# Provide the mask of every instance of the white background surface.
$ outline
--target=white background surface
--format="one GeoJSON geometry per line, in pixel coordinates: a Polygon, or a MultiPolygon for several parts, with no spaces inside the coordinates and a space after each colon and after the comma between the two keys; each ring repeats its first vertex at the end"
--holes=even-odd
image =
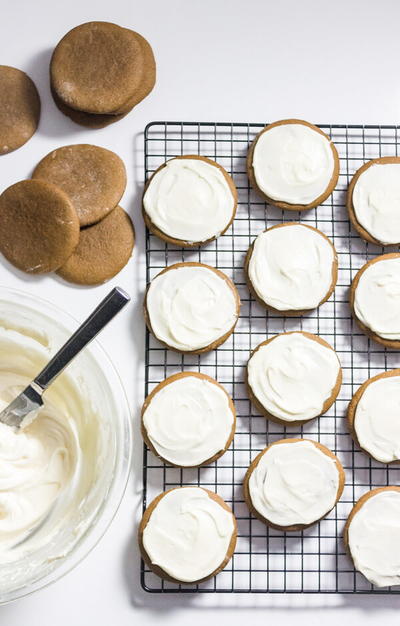
{"type": "Polygon", "coordinates": [[[322,596],[241,596],[163,597],[146,594],[139,589],[135,518],[140,506],[141,442],[138,427],[138,408],[143,398],[142,372],[144,329],[141,314],[144,268],[144,237],[139,200],[142,187],[142,132],[146,123],[156,120],[265,122],[287,117],[300,117],[316,123],[400,123],[400,39],[399,35],[400,3],[396,0],[141,0],[68,0],[0,0],[0,63],[15,66],[27,71],[38,85],[42,101],[42,118],[38,132],[24,148],[0,158],[0,189],[29,176],[36,162],[51,149],[70,143],[91,142],[114,150],[126,161],[129,183],[122,204],[132,215],[137,233],[137,247],[130,263],[113,282],[94,288],[75,288],[52,276],[31,278],[14,271],[5,261],[0,261],[0,285],[14,286],[45,297],[82,319],[114,284],[120,284],[132,295],[134,302],[102,336],[101,340],[123,378],[133,411],[136,437],[133,476],[116,519],[96,549],[77,569],[47,590],[0,608],[0,626],[65,626],[69,625],[124,626],[132,624],[201,624],[210,619],[234,625],[247,620],[255,625],[278,619],[281,624],[335,624],[343,619],[354,624],[397,623],[400,597],[322,596]],[[73,124],[55,108],[48,90],[48,65],[52,47],[71,27],[89,20],[109,20],[141,32],[152,44],[158,64],[157,88],[125,119],[103,130],[89,131],[73,124]]]}

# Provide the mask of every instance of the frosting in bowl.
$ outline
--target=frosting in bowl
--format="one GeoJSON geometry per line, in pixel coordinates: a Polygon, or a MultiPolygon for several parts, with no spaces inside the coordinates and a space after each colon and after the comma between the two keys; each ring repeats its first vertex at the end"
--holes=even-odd
{"type": "Polygon", "coordinates": [[[169,161],[154,174],[147,188],[143,198],[143,206],[146,213],[154,225],[171,238],[178,239],[189,243],[206,241],[219,235],[225,230],[232,219],[236,202],[228,183],[221,169],[216,165],[201,159],[187,158],[176,158],[169,161]]]}
{"type": "Polygon", "coordinates": [[[270,199],[291,204],[306,205],[312,203],[322,195],[328,189],[334,172],[335,162],[330,140],[324,135],[304,124],[298,123],[284,123],[267,129],[258,136],[254,149],[252,163],[255,179],[260,190],[270,199]]]}
{"type": "Polygon", "coordinates": [[[334,280],[333,267],[336,255],[332,244],[319,231],[300,224],[289,224],[271,228],[258,235],[254,243],[248,267],[248,273],[251,284],[259,298],[268,305],[279,311],[287,311],[306,310],[316,308],[328,293],[334,280]]]}

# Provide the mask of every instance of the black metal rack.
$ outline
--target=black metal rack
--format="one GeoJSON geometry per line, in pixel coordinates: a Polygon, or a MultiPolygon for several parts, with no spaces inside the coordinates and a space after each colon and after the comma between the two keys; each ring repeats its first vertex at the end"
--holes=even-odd
{"type": "Polygon", "coordinates": [[[249,186],[245,163],[248,145],[265,124],[229,123],[153,122],[145,128],[145,179],[167,159],[184,154],[199,154],[215,160],[231,173],[239,193],[238,215],[227,233],[205,247],[187,250],[168,245],[147,232],[146,241],[147,282],[166,266],[179,261],[197,261],[215,266],[230,276],[238,288],[242,303],[240,318],[236,330],[229,340],[214,352],[200,356],[180,355],[164,348],[147,331],[146,344],[146,395],[164,378],[179,371],[194,370],[209,374],[223,384],[234,400],[238,415],[236,436],[230,449],[215,464],[197,469],[179,469],[166,466],[144,447],[143,462],[143,508],[159,493],[175,486],[190,484],[206,487],[219,493],[232,507],[238,522],[238,542],[232,562],[216,578],[199,585],[179,585],[166,582],[156,576],[142,563],[141,582],[145,591],[167,593],[233,593],[289,592],[294,593],[400,593],[400,587],[377,589],[355,570],[344,549],[342,538],[343,525],[353,504],[369,488],[400,483],[400,466],[377,463],[357,449],[348,433],[345,416],[348,403],[356,389],[369,377],[382,371],[400,366],[400,354],[383,348],[366,337],[352,321],[348,304],[348,288],[357,270],[369,259],[384,252],[383,248],[364,242],[350,226],[345,205],[345,191],[352,175],[366,160],[383,156],[398,156],[398,126],[355,126],[323,124],[319,125],[333,140],[339,152],[341,162],[339,183],[331,196],[319,208],[304,212],[283,211],[265,204],[249,186]],[[251,516],[243,500],[242,483],[245,472],[252,459],[270,442],[288,436],[303,436],[320,441],[337,453],[346,471],[346,485],[340,502],[324,520],[302,532],[284,533],[270,529],[251,516]],[[265,338],[286,330],[304,330],[320,335],[337,350],[343,369],[343,384],[337,401],[326,414],[302,427],[281,427],[261,417],[250,403],[243,382],[244,367],[251,351],[265,338]],[[263,229],[284,221],[299,221],[318,227],[333,241],[339,256],[339,275],[335,293],[328,301],[307,316],[292,318],[267,313],[249,294],[243,274],[243,263],[248,246],[263,229]]]}

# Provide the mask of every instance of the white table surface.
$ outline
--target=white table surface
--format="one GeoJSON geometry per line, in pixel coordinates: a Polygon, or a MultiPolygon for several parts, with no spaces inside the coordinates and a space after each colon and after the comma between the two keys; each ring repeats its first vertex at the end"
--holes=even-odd
{"type": "Polygon", "coordinates": [[[144,329],[141,313],[144,271],[144,234],[139,201],[142,186],[143,128],[151,120],[264,122],[287,117],[299,117],[318,123],[400,123],[400,39],[399,35],[400,3],[396,0],[120,0],[0,0],[0,63],[25,69],[37,83],[42,101],[42,118],[36,135],[22,149],[0,158],[0,189],[29,176],[36,162],[49,151],[64,144],[83,142],[93,143],[115,150],[126,162],[129,182],[122,204],[132,215],[137,233],[137,246],[132,260],[113,282],[94,288],[75,288],[52,276],[30,278],[15,271],[0,259],[0,284],[39,294],[81,318],[117,283],[131,293],[134,302],[100,338],[112,358],[123,379],[133,410],[136,440],[134,454],[133,475],[117,517],[98,546],[81,565],[56,584],[29,597],[0,608],[0,624],[10,626],[65,626],[69,625],[124,626],[135,624],[199,624],[211,618],[235,625],[247,619],[254,625],[272,619],[284,624],[333,624],[345,618],[356,624],[395,623],[400,597],[330,596],[174,596],[151,595],[141,591],[138,578],[139,563],[135,540],[135,519],[140,508],[141,443],[138,426],[138,409],[143,398],[143,367],[144,329]],[[48,65],[52,47],[71,27],[89,20],[109,20],[137,30],[152,43],[158,66],[157,86],[151,95],[121,122],[95,132],[74,125],[56,109],[49,94],[48,65]]]}

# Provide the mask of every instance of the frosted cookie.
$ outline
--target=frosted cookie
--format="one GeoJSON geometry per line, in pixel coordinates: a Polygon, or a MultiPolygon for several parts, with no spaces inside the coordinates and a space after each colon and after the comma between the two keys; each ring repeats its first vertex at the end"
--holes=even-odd
{"type": "Polygon", "coordinates": [[[220,457],[230,446],[235,432],[236,414],[232,399],[221,385],[215,380],[203,374],[195,372],[182,372],[169,377],[158,385],[145,400],[142,410],[141,427],[143,437],[148,447],[165,462],[178,467],[195,467],[211,463],[220,457]]]}
{"type": "Polygon", "coordinates": [[[0,155],[5,154],[17,149],[26,143],[32,136],[38,127],[40,115],[40,99],[35,85],[28,75],[16,68],[0,65],[0,155]]]}
{"type": "Polygon", "coordinates": [[[227,339],[233,331],[239,315],[240,301],[235,285],[224,273],[208,265],[197,263],[178,263],[164,269],[150,283],[145,296],[144,311],[147,326],[157,339],[173,350],[198,354],[215,349],[227,339]]]}
{"type": "Polygon", "coordinates": [[[351,434],[359,446],[376,460],[385,463],[391,463],[400,461],[400,369],[384,372],[365,381],[354,395],[349,405],[347,414],[351,434]]]}
{"type": "Polygon", "coordinates": [[[0,250],[7,260],[19,269],[29,273],[44,273],[56,270],[67,260],[77,246],[79,238],[79,220],[74,207],[65,193],[52,184],[37,180],[25,180],[12,185],[3,192],[0,197],[0,250]]]}
{"type": "Polygon", "coordinates": [[[279,334],[263,342],[253,351],[247,365],[247,385],[250,399],[258,410],[269,419],[284,425],[299,425],[326,412],[336,399],[340,389],[342,378],[341,366],[337,354],[327,342],[315,335],[304,332],[296,331],[279,334]]]}
{"type": "Polygon", "coordinates": [[[265,127],[257,136],[250,148],[247,159],[247,172],[252,185],[266,201],[282,209],[297,210],[309,209],[317,206],[327,199],[335,187],[339,176],[339,158],[336,148],[328,136],[316,126],[302,120],[290,119],[276,122],[265,127]]]}
{"type": "Polygon", "coordinates": [[[119,273],[128,262],[132,254],[135,241],[135,231],[130,217],[122,208],[118,206],[99,222],[80,231],[79,243],[69,258],[57,271],[60,276],[69,282],[82,285],[95,285],[104,283],[119,273]]]}
{"type": "Polygon", "coordinates": [[[259,302],[269,309],[284,315],[300,315],[317,307],[328,299],[336,286],[338,262],[336,251],[330,240],[320,231],[310,226],[297,223],[283,223],[272,227],[258,235],[250,247],[246,257],[245,269],[250,290],[259,302]]]}
{"type": "Polygon", "coordinates": [[[58,148],[47,155],[39,162],[32,174],[32,178],[47,181],[57,186],[68,195],[76,210],[79,218],[81,227],[93,224],[102,219],[116,207],[125,191],[126,183],[126,170],[123,162],[114,152],[98,146],[86,144],[77,144],[58,148]]]}
{"type": "Polygon", "coordinates": [[[124,114],[148,94],[155,82],[155,66],[153,54],[147,41],[141,36],[133,31],[108,22],[88,22],[72,29],[63,37],[54,50],[50,66],[51,86],[60,102],[69,108],[89,114],[124,114]]]}
{"type": "Polygon", "coordinates": [[[400,157],[383,157],[366,162],[355,174],[349,186],[347,197],[347,205],[349,216],[354,227],[364,240],[380,245],[400,245],[400,157]]]}
{"type": "Polygon", "coordinates": [[[344,533],[344,541],[356,568],[373,584],[379,587],[400,585],[400,486],[387,486],[372,490],[363,495],[355,504],[346,523],[344,533]]]}
{"type": "Polygon", "coordinates": [[[251,512],[263,522],[279,530],[290,531],[302,530],[323,518],[335,506],[343,491],[345,476],[343,468],[339,460],[328,448],[317,442],[309,440],[295,438],[293,439],[283,439],[273,443],[262,451],[251,464],[246,474],[244,482],[244,498],[251,512]]]}
{"type": "Polygon", "coordinates": [[[205,157],[192,155],[177,157],[168,161],[155,171],[146,185],[143,197],[143,214],[146,225],[153,234],[170,243],[184,247],[198,246],[209,242],[225,232],[233,221],[237,205],[237,191],[231,178],[225,170],[215,162],[205,157]]]}
{"type": "Polygon", "coordinates": [[[221,497],[215,493],[199,487],[179,487],[160,494],[146,509],[139,527],[139,545],[144,560],[154,573],[169,581],[180,583],[199,583],[214,576],[224,568],[231,558],[236,545],[237,527],[235,518],[231,510],[221,497]]]}
{"type": "Polygon", "coordinates": [[[355,276],[350,289],[350,303],[353,314],[362,331],[377,342],[387,347],[396,349],[400,349],[400,253],[391,253],[376,257],[364,265],[355,276]]]}

